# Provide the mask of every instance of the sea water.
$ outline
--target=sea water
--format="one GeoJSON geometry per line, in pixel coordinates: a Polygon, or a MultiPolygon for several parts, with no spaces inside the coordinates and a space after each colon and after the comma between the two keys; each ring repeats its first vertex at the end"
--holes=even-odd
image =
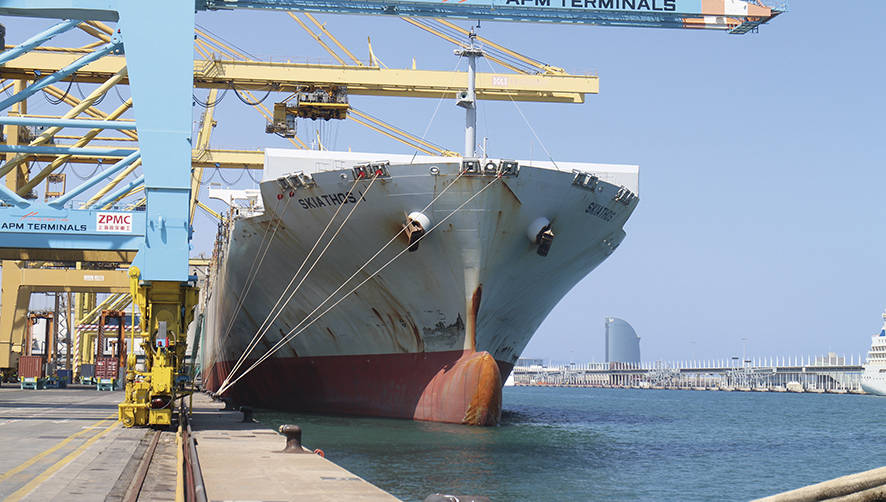
{"type": "Polygon", "coordinates": [[[259,420],[271,427],[290,422],[302,426],[305,446],[323,449],[329,459],[405,501],[420,501],[433,492],[489,496],[493,501],[572,500],[669,500],[680,501],[747,500],[886,465],[886,398],[860,395],[568,388],[505,387],[502,420],[497,427],[479,427],[388,419],[326,416],[306,414],[259,413],[259,420]]]}

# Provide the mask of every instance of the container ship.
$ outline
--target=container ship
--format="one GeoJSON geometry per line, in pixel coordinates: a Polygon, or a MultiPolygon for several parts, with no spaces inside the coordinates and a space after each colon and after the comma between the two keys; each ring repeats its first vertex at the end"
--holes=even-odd
{"type": "MultiPolygon", "coordinates": [[[[220,226],[204,301],[205,328],[203,366],[205,386],[242,402],[275,409],[396,417],[470,424],[496,424],[501,414],[501,388],[518,357],[544,318],[565,294],[618,247],[625,235],[623,226],[638,202],[638,166],[428,157],[341,152],[267,149],[260,193],[240,195],[252,200],[248,207],[233,207],[229,218],[220,226]],[[241,358],[237,381],[229,386],[231,370],[241,358]],[[260,356],[275,348],[273,355],[246,372],[260,356]],[[247,358],[249,343],[262,331],[247,358]],[[294,280],[302,286],[290,297],[294,280]]],[[[232,199],[232,193],[214,191],[213,197],[232,199]]]]}
{"type": "Polygon", "coordinates": [[[501,417],[502,386],[534,332],[560,299],[619,246],[626,234],[622,228],[638,203],[638,166],[626,165],[498,159],[476,156],[475,59],[483,53],[473,48],[463,53],[469,58],[468,91],[460,94],[458,105],[466,109],[465,149],[462,157],[267,149],[259,191],[210,190],[210,196],[229,203],[229,216],[220,224],[202,303],[204,316],[202,364],[204,386],[218,394],[255,406],[283,410],[393,417],[477,425],[496,425],[501,417]]]}

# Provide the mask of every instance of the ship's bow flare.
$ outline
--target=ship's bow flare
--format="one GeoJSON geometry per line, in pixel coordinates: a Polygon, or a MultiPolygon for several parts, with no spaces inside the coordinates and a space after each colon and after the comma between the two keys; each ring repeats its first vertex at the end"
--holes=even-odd
{"type": "Polygon", "coordinates": [[[417,404],[413,418],[419,420],[467,424],[472,425],[497,425],[500,421],[502,405],[502,381],[498,365],[493,357],[486,351],[479,352],[467,352],[450,367],[442,368],[426,386],[417,404]]]}

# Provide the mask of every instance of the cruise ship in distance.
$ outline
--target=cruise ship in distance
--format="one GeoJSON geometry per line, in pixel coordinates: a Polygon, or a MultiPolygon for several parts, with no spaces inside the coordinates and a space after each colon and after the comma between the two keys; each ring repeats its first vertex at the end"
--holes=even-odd
{"type": "Polygon", "coordinates": [[[879,333],[872,336],[872,343],[871,348],[868,354],[861,381],[861,385],[864,391],[868,393],[882,396],[886,396],[886,311],[882,315],[884,323],[879,333]]]}

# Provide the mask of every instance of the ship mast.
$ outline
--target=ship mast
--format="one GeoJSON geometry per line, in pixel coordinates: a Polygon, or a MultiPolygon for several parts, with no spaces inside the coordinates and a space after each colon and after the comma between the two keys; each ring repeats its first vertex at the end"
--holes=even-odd
{"type": "Polygon", "coordinates": [[[467,90],[459,93],[457,105],[466,109],[465,138],[464,157],[474,157],[476,145],[476,124],[477,120],[476,101],[476,58],[485,56],[481,48],[475,47],[475,40],[477,36],[473,28],[469,34],[470,43],[470,47],[463,49],[454,51],[455,55],[467,57],[468,61],[468,85],[467,90]]]}

